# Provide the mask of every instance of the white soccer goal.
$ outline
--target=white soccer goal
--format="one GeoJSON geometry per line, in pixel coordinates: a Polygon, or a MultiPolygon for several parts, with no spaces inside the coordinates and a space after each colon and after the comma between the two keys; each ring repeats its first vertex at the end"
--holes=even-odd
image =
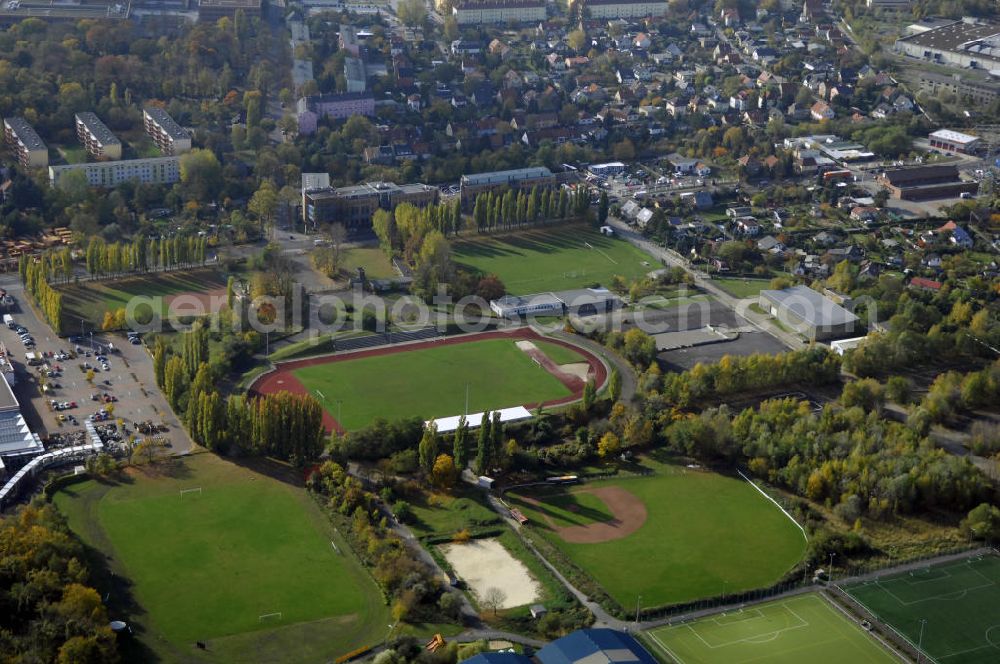
{"type": "Polygon", "coordinates": [[[196,493],[201,494],[203,488],[199,487],[194,488],[184,489],[180,490],[180,495],[183,496],[189,493],[196,493]]]}
{"type": "Polygon", "coordinates": [[[263,614],[259,616],[259,622],[265,622],[282,621],[282,612],[274,612],[272,613],[263,614]]]}

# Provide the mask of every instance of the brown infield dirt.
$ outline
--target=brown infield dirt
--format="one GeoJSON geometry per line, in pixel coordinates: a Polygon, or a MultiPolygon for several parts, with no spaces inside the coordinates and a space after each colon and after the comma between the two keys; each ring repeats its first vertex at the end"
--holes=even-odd
{"type": "MultiPolygon", "coordinates": [[[[613,516],[612,520],[584,525],[565,527],[556,527],[553,522],[546,517],[549,527],[565,541],[569,543],[597,543],[621,539],[637,531],[647,520],[647,509],[643,502],[633,494],[618,486],[579,489],[573,493],[587,493],[596,496],[606,504],[613,516]]],[[[523,497],[528,502],[541,505],[543,502],[533,498],[523,497]]]]}
{"type": "MultiPolygon", "coordinates": [[[[441,346],[475,342],[488,339],[508,339],[513,342],[520,340],[544,341],[570,348],[584,357],[590,366],[589,373],[599,391],[605,384],[609,374],[602,361],[590,351],[580,346],[558,339],[543,336],[529,328],[519,328],[509,331],[491,331],[369,349],[288,361],[279,363],[273,371],[261,375],[250,385],[248,392],[251,397],[283,391],[301,394],[310,393],[292,372],[303,367],[406,352],[441,346]]],[[[544,367],[573,393],[569,396],[548,401],[542,404],[534,403],[522,404],[530,410],[540,405],[549,406],[561,405],[580,400],[585,383],[577,376],[560,371],[557,366],[545,357],[544,367]]],[[[344,433],[344,429],[324,408],[323,423],[328,432],[344,433]]]]}

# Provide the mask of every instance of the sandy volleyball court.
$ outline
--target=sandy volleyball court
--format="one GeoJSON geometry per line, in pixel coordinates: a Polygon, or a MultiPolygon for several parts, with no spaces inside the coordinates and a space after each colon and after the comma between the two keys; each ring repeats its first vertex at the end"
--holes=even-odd
{"type": "Polygon", "coordinates": [[[506,595],[506,599],[500,608],[507,609],[525,605],[537,601],[540,597],[540,586],[523,563],[515,558],[495,539],[471,540],[465,544],[448,544],[440,547],[443,554],[456,573],[480,600],[490,588],[500,588],[506,595]]]}

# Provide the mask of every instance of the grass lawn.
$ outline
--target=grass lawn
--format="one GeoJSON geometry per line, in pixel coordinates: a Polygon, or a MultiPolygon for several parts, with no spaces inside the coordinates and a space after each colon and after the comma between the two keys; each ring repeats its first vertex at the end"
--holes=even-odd
{"type": "Polygon", "coordinates": [[[194,657],[194,640],[208,641],[211,656],[222,661],[300,661],[303,653],[339,654],[382,639],[389,615],[377,588],[304,489],[220,459],[209,453],[131,471],[128,483],[107,484],[90,481],[68,487],[55,495],[55,502],[85,543],[107,555],[120,575],[129,580],[135,599],[146,614],[138,619],[150,649],[167,648],[194,657]],[[181,490],[201,487],[201,491],[181,494],[181,490]],[[336,540],[340,554],[330,543],[336,540]]]}
{"type": "Polygon", "coordinates": [[[534,341],[535,345],[551,360],[558,365],[586,362],[585,358],[573,349],[554,343],[542,341],[534,341]]]}
{"type": "Polygon", "coordinates": [[[840,664],[847,661],[853,664],[890,664],[900,661],[820,595],[810,594],[749,607],[733,613],[717,615],[692,622],[663,627],[646,632],[642,637],[660,654],[676,664],[745,664],[760,662],[771,664],[840,664]]]}
{"type": "Polygon", "coordinates": [[[463,529],[473,530],[485,526],[502,525],[499,516],[478,498],[478,493],[474,494],[472,489],[458,487],[452,494],[440,493],[427,493],[423,502],[414,501],[410,503],[414,517],[406,523],[418,537],[437,535],[451,535],[463,529]]]}
{"type": "MultiPolygon", "coordinates": [[[[106,311],[126,307],[129,301],[136,297],[163,298],[160,304],[161,315],[167,311],[166,298],[184,293],[200,294],[215,291],[224,298],[227,278],[219,271],[211,267],[195,270],[159,273],[110,281],[97,281],[57,287],[64,295],[64,305],[63,320],[66,331],[71,333],[79,329],[81,317],[90,326],[99,329],[106,311]]],[[[145,304],[136,308],[137,317],[149,311],[145,304]]]]}
{"type": "Polygon", "coordinates": [[[343,271],[353,277],[356,273],[358,267],[364,267],[368,278],[373,279],[383,279],[397,277],[396,272],[384,251],[377,247],[354,247],[346,250],[342,260],[343,271]]]}
{"type": "Polygon", "coordinates": [[[851,596],[914,643],[920,640],[920,620],[926,620],[922,641],[925,654],[940,662],[962,662],[966,664],[983,664],[997,662],[1000,645],[1000,614],[996,611],[1000,604],[1000,558],[991,555],[954,562],[904,573],[845,588],[851,596]]]}
{"type": "Polygon", "coordinates": [[[58,151],[62,156],[65,161],[69,164],[78,164],[86,162],[88,154],[85,148],[78,146],[74,146],[72,147],[59,147],[58,151]]]}
{"type": "Polygon", "coordinates": [[[770,289],[770,279],[723,278],[721,279],[713,279],[713,282],[731,295],[738,298],[758,298],[761,290],[770,289]]]}
{"type": "Polygon", "coordinates": [[[525,294],[585,287],[597,283],[607,287],[613,275],[620,275],[631,281],[660,267],[658,262],[625,240],[605,236],[588,226],[566,225],[556,228],[526,231],[497,237],[485,236],[458,241],[453,244],[453,257],[457,262],[486,273],[497,274],[511,294],[525,294]]]}
{"type": "Polygon", "coordinates": [[[558,492],[548,489],[527,494],[543,502],[540,508],[524,500],[520,494],[507,494],[508,499],[523,511],[538,530],[578,566],[587,572],[623,606],[634,605],[636,596],[642,595],[644,605],[650,607],[684,602],[713,595],[765,587],[777,581],[800,561],[807,544],[799,527],[747,482],[705,471],[646,460],[642,463],[656,473],[648,477],[601,480],[558,492]],[[647,508],[647,519],[636,531],[618,539],[595,543],[569,543],[547,525],[546,514],[556,521],[556,528],[604,520],[610,516],[606,507],[585,491],[590,488],[617,486],[638,497],[647,508]]]}
{"type": "Polygon", "coordinates": [[[488,339],[471,342],[309,366],[296,370],[294,374],[311,393],[318,389],[325,397],[320,401],[347,431],[362,428],[377,417],[390,419],[417,415],[427,419],[461,414],[464,410],[468,385],[469,413],[541,402],[571,395],[569,390],[553,376],[539,367],[509,339],[488,339]]]}

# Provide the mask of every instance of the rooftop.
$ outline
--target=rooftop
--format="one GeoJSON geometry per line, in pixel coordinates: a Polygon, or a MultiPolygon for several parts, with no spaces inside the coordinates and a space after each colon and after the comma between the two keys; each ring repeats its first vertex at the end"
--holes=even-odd
{"type": "Polygon", "coordinates": [[[957,167],[953,165],[932,165],[926,166],[886,170],[883,177],[894,186],[907,186],[911,183],[924,184],[926,180],[950,177],[956,181],[959,179],[957,167]]]}
{"type": "Polygon", "coordinates": [[[98,141],[103,145],[119,145],[122,143],[101,120],[92,112],[83,112],[75,114],[77,121],[85,126],[88,132],[98,141]]]}
{"type": "Polygon", "coordinates": [[[810,325],[820,328],[842,325],[858,321],[857,316],[819,293],[806,286],[800,285],[780,290],[761,290],[760,296],[766,299],[810,325]]]}
{"type": "Polygon", "coordinates": [[[183,139],[190,138],[189,133],[180,126],[165,110],[156,107],[144,108],[144,113],[152,119],[160,128],[165,133],[173,139],[183,139]]]}
{"type": "Polygon", "coordinates": [[[465,186],[471,186],[489,184],[493,184],[539,178],[547,178],[553,175],[551,171],[545,167],[531,167],[525,168],[475,174],[463,175],[461,179],[461,184],[465,186]]]}
{"type": "Polygon", "coordinates": [[[957,144],[966,144],[981,140],[979,137],[947,129],[941,129],[930,134],[929,138],[935,138],[957,144]]]}
{"type": "Polygon", "coordinates": [[[643,664],[656,664],[657,660],[631,635],[615,630],[602,628],[579,630],[550,643],[536,653],[536,658],[543,664],[576,664],[580,662],[587,664],[622,664],[626,663],[643,664]]]}
{"type": "Polygon", "coordinates": [[[262,3],[261,0],[200,0],[199,6],[204,7],[210,7],[231,8],[236,9],[240,8],[259,9],[262,3]]]}
{"type": "Polygon", "coordinates": [[[962,21],[957,21],[943,26],[931,29],[899,40],[912,44],[944,51],[966,50],[971,46],[970,42],[996,37],[1000,32],[1000,27],[994,24],[962,21]]]}
{"type": "Polygon", "coordinates": [[[337,198],[362,198],[392,193],[405,194],[411,194],[422,193],[435,190],[435,187],[421,183],[399,184],[384,182],[374,182],[337,188],[321,187],[316,189],[308,190],[312,199],[337,198]]]}
{"type": "Polygon", "coordinates": [[[21,143],[29,150],[44,149],[46,148],[45,144],[31,125],[23,117],[7,117],[4,122],[13,132],[21,143]]]}

